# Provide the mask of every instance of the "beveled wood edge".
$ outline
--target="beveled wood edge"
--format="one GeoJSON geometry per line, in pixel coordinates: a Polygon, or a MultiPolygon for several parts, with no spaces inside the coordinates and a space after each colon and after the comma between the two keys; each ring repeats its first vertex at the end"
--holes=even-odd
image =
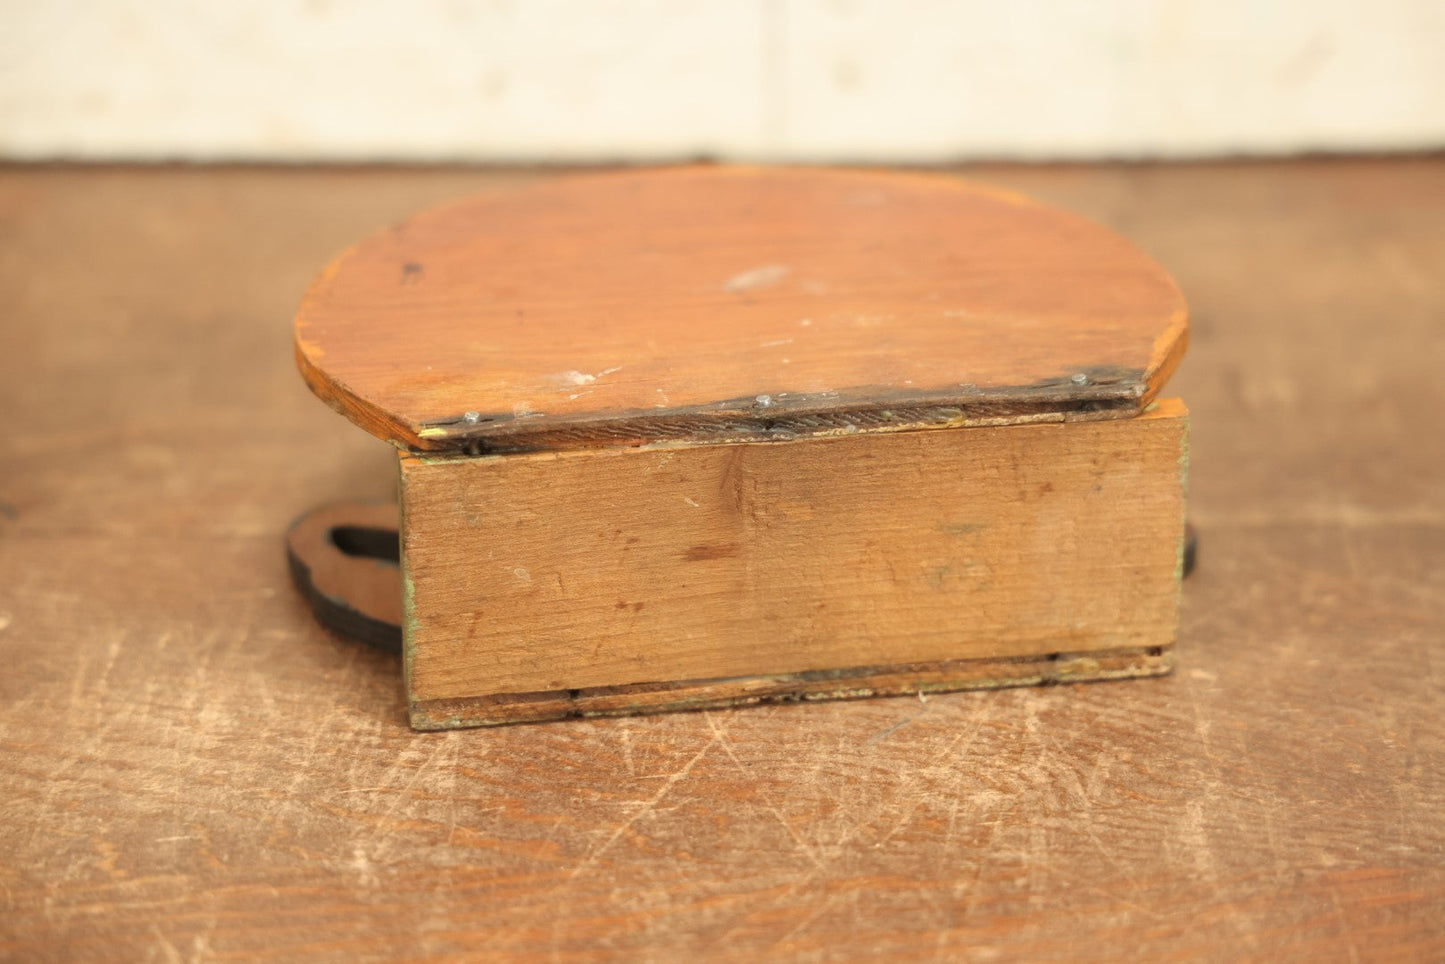
{"type": "Polygon", "coordinates": [[[1162,676],[1172,671],[1172,645],[1126,648],[1104,651],[941,661],[883,667],[868,667],[722,679],[696,680],[512,694],[412,701],[409,707],[412,728],[427,731],[588,718],[713,709],[782,702],[804,702],[922,694],[1162,676]]]}
{"type": "Polygon", "coordinates": [[[331,408],[370,434],[403,449],[421,450],[420,440],[413,429],[393,415],[370,403],[364,402],[354,392],[316,365],[297,332],[293,339],[293,350],[296,364],[304,382],[313,393],[331,408]]]}
{"type": "Polygon", "coordinates": [[[1088,381],[1082,385],[1064,378],[1028,385],[960,391],[958,387],[918,391],[890,403],[880,388],[864,387],[819,394],[768,397],[766,405],[757,399],[728,400],[687,409],[617,412],[554,423],[495,417],[471,425],[463,414],[442,421],[413,425],[363,400],[315,364],[299,338],[294,343],[295,361],[305,383],[318,398],[367,432],[404,450],[442,455],[484,455],[677,442],[719,443],[790,440],[833,435],[1136,417],[1149,406],[1180,363],[1188,343],[1187,315],[1182,312],[1156,341],[1148,369],[1080,369],[1088,381]]]}
{"type": "MultiPolygon", "coordinates": [[[[1183,297],[1180,291],[1182,306],[1171,318],[1166,328],[1155,341],[1148,365],[1143,374],[1143,392],[1140,398],[1139,411],[1143,411],[1150,405],[1167,383],[1183,359],[1190,341],[1188,308],[1183,303],[1183,297]]],[[[1177,282],[1169,275],[1169,281],[1178,290],[1177,282]]]]}
{"type": "MultiPolygon", "coordinates": [[[[1177,365],[1185,347],[1177,339],[1157,348],[1151,369],[1082,369],[1088,380],[1083,386],[1063,378],[1033,385],[960,391],[957,387],[917,393],[891,404],[877,388],[855,388],[830,393],[769,397],[765,405],[757,399],[731,400],[685,409],[613,413],[552,424],[499,419],[470,426],[463,415],[435,423],[414,426],[366,402],[317,366],[298,339],[294,347],[297,366],[310,390],[333,409],[369,433],[407,451],[442,456],[471,456],[671,443],[719,444],[797,440],[841,435],[1054,422],[1133,418],[1144,411],[1177,365]]],[[[1171,332],[1188,331],[1172,325],[1171,332]]]]}

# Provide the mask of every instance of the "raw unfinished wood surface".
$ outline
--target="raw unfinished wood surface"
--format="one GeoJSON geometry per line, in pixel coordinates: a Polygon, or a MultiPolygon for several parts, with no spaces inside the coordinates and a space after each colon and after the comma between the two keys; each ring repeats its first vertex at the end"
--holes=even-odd
{"type": "Polygon", "coordinates": [[[330,499],[395,496],[395,452],[319,406],[297,377],[289,350],[293,309],[318,266],[350,241],[424,206],[471,193],[511,191],[537,174],[454,170],[0,168],[0,804],[0,957],[17,961],[734,960],[1256,961],[1441,960],[1445,951],[1445,435],[1438,427],[1445,400],[1445,160],[968,169],[966,173],[1080,212],[1126,234],[1171,269],[1190,298],[1190,356],[1168,387],[1191,407],[1190,513],[1201,534],[1200,566],[1186,584],[1174,674],[1149,680],[424,733],[409,729],[398,660],[326,634],[290,585],[280,538],[297,514],[330,499]]]}
{"type": "MultiPolygon", "coordinates": [[[[616,448],[473,458],[402,458],[403,547],[408,584],[407,675],[415,722],[430,726],[445,721],[426,707],[430,701],[500,695],[566,697],[553,691],[647,683],[714,680],[710,701],[755,691],[759,678],[818,671],[1111,650],[1143,651],[1173,644],[1177,618],[1187,415],[1175,399],[1133,419],[848,436],[766,444],[616,448]]],[[[508,702],[488,698],[462,721],[505,722],[508,702]]],[[[842,691],[865,691],[857,675],[842,691]]]]}
{"type": "Polygon", "coordinates": [[[357,245],[329,266],[309,289],[296,319],[297,360],[312,390],[373,434],[416,449],[503,451],[679,439],[799,436],[848,428],[1008,419],[1068,411],[1131,417],[1158,391],[1183,352],[1188,331],[1184,301],[1168,274],[1123,238],[1080,217],[999,189],[933,175],[786,168],[696,167],[548,179],[530,188],[483,195],[422,213],[357,245]]]}

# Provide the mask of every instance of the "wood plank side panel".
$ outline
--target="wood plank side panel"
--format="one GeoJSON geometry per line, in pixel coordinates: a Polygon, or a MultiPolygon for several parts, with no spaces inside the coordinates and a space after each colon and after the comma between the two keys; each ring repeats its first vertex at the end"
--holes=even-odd
{"type": "Polygon", "coordinates": [[[1176,627],[1186,412],[1172,399],[1137,419],[852,436],[784,443],[619,449],[446,460],[402,456],[405,552],[408,566],[407,675],[412,702],[676,681],[747,677],[957,660],[1140,649],[1172,643],[1176,627]]]}

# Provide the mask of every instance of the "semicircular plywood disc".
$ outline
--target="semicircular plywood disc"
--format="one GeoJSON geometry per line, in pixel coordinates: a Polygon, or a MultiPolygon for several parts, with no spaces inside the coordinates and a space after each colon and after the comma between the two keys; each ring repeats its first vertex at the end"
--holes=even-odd
{"type": "Polygon", "coordinates": [[[1074,417],[1129,417],[1153,397],[1183,352],[1187,331],[1185,305],[1169,275],[1126,241],[1089,221],[1012,194],[944,177],[828,170],[698,167],[558,178],[437,208],[362,242],[328,267],[304,297],[295,325],[298,362],[312,390],[373,434],[413,449],[467,452],[551,449],[658,441],[791,438],[810,434],[1074,417]]]}

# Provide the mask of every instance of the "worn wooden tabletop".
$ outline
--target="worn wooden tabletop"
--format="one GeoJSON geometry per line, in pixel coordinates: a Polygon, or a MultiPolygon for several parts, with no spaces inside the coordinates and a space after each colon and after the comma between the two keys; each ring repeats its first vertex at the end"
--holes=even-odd
{"type": "Polygon", "coordinates": [[[1192,351],[1171,386],[1193,409],[1192,515],[1202,534],[1201,567],[1188,583],[1176,674],[1169,679],[426,734],[407,729],[396,663],[317,630],[288,584],[280,536],[292,516],[329,497],[387,495],[394,484],[389,450],[312,399],[292,366],[289,321],[306,282],[341,246],[424,205],[549,174],[460,170],[0,169],[0,956],[18,960],[353,960],[493,954],[554,960],[752,958],[1285,960],[1445,958],[1445,405],[1445,158],[1157,167],[974,168],[966,173],[1079,210],[1128,235],[1175,272],[1193,307],[1192,351]]]}

